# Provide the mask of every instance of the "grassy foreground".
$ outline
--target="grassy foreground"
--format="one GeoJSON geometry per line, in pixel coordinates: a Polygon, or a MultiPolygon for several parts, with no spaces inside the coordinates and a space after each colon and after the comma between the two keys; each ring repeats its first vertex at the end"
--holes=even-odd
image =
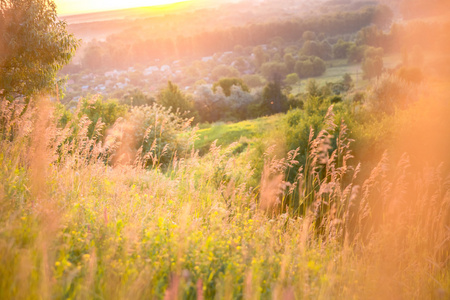
{"type": "Polygon", "coordinates": [[[337,150],[322,164],[321,141],[326,140],[327,132],[321,132],[316,139],[310,139],[307,165],[300,171],[297,183],[300,203],[310,202],[309,208],[300,218],[280,210],[279,202],[286,198],[279,188],[288,184],[280,174],[288,168],[297,168],[294,151],[285,159],[267,159],[258,193],[246,180],[252,171],[251,166],[236,166],[232,145],[226,149],[214,147],[201,158],[194,152],[186,159],[175,159],[165,173],[158,167],[147,169],[130,166],[111,166],[106,164],[101,149],[81,129],[73,139],[64,139],[64,130],[57,129],[50,104],[42,103],[22,114],[3,102],[0,150],[0,299],[7,299],[252,299],[379,299],[444,299],[450,295],[449,240],[450,201],[449,180],[439,167],[411,168],[407,154],[398,162],[390,162],[386,155],[360,186],[355,184],[359,167],[351,168],[346,162],[350,155],[344,129],[337,150]]]}

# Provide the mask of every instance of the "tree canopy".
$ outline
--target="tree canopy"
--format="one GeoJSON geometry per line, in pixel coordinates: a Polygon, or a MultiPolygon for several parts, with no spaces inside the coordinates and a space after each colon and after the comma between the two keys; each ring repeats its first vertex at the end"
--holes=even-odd
{"type": "Polygon", "coordinates": [[[216,92],[218,87],[221,87],[223,92],[226,96],[230,96],[231,94],[231,90],[232,86],[238,86],[243,90],[241,91],[250,92],[249,88],[242,79],[238,78],[223,78],[213,84],[213,91],[216,92]]]}
{"type": "Polygon", "coordinates": [[[171,107],[174,111],[178,111],[181,113],[187,113],[193,110],[193,104],[191,100],[180,90],[178,86],[169,81],[167,87],[161,90],[157,96],[157,103],[167,108],[171,107]]]}
{"type": "Polygon", "coordinates": [[[56,73],[69,62],[74,54],[79,42],[73,35],[67,32],[67,24],[57,18],[56,5],[52,0],[0,0],[0,91],[3,90],[3,95],[9,97],[30,96],[39,92],[46,92],[54,90],[57,85],[56,73]]]}

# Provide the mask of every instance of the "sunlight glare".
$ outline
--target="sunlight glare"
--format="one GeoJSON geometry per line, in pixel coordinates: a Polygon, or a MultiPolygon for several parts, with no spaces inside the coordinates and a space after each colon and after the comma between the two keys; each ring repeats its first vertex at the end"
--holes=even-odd
{"type": "Polygon", "coordinates": [[[191,0],[131,0],[127,1],[117,0],[99,0],[95,1],[83,0],[54,0],[57,6],[58,14],[72,14],[89,12],[102,11],[106,11],[110,10],[131,8],[142,7],[155,6],[168,5],[181,2],[193,1],[191,0]]]}

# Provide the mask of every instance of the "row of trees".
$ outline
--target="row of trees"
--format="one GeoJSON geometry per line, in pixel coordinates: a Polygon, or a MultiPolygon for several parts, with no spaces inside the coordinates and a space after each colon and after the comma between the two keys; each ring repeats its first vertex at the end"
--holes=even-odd
{"type": "MultiPolygon", "coordinates": [[[[235,45],[250,46],[265,44],[276,37],[280,37],[287,41],[295,41],[303,38],[303,34],[308,31],[321,33],[332,36],[340,34],[353,33],[365,27],[383,20],[382,24],[391,22],[392,12],[383,6],[366,8],[354,12],[336,13],[308,19],[302,19],[291,21],[275,22],[236,27],[197,34],[193,36],[182,36],[159,39],[138,40],[112,36],[108,37],[106,42],[94,42],[88,45],[84,60],[87,67],[96,68],[101,66],[109,68],[123,68],[138,63],[146,63],[155,59],[166,60],[172,60],[184,57],[200,57],[212,55],[216,53],[234,50],[235,45]]],[[[303,50],[305,55],[314,55],[325,59],[330,56],[331,50],[329,45],[311,39],[306,42],[303,50]]]]}
{"type": "Polygon", "coordinates": [[[271,80],[275,80],[281,78],[283,78],[290,73],[294,72],[301,78],[305,78],[319,76],[323,74],[326,70],[326,65],[325,61],[320,58],[316,56],[302,56],[297,59],[293,59],[292,55],[289,54],[285,56],[285,62],[280,62],[274,61],[265,63],[260,67],[260,72],[266,79],[271,80]]]}
{"type": "MultiPolygon", "coordinates": [[[[184,93],[173,83],[169,81],[166,87],[160,90],[155,99],[151,99],[148,105],[155,102],[163,106],[179,112],[186,117],[194,118],[195,122],[235,121],[256,118],[262,116],[285,112],[292,108],[302,108],[306,100],[305,95],[320,96],[324,98],[328,98],[331,103],[342,102],[342,96],[350,90],[353,86],[353,81],[350,75],[345,74],[340,81],[319,86],[316,81],[312,79],[308,80],[305,93],[301,93],[295,96],[290,93],[290,87],[283,85],[283,82],[279,80],[268,81],[263,88],[260,88],[251,90],[245,82],[239,78],[223,78],[218,81],[211,87],[207,85],[199,85],[193,95],[184,93]]],[[[298,80],[298,75],[294,73],[295,76],[298,80]]],[[[286,81],[292,76],[287,76],[286,81]]]]}
{"type": "Polygon", "coordinates": [[[171,107],[174,111],[178,111],[186,117],[193,117],[196,122],[215,122],[221,120],[243,120],[286,111],[289,107],[288,106],[287,98],[279,81],[268,82],[263,89],[250,92],[250,88],[240,78],[223,78],[214,84],[212,88],[206,85],[202,85],[198,86],[194,95],[188,95],[183,93],[176,85],[169,81],[167,86],[160,91],[155,99],[157,103],[167,108],[171,107]]]}

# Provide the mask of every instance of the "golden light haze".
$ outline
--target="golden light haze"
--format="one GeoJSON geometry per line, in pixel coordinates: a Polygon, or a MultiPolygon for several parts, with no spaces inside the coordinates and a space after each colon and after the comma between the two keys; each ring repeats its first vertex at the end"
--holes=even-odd
{"type": "Polygon", "coordinates": [[[192,0],[131,0],[127,1],[117,0],[97,0],[93,1],[85,0],[55,0],[57,7],[58,14],[63,15],[89,12],[102,11],[140,7],[156,6],[163,5],[168,5],[179,2],[194,1],[192,0]]]}

